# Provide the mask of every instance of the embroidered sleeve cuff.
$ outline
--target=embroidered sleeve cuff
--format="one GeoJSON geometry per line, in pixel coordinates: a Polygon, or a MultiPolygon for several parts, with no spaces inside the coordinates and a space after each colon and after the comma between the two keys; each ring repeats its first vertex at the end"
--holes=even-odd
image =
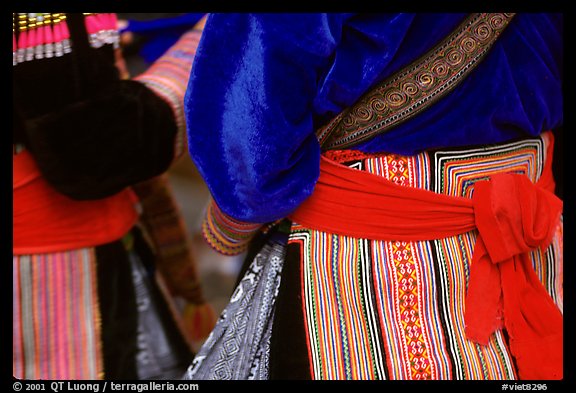
{"type": "Polygon", "coordinates": [[[201,30],[191,30],[183,35],[170,49],[157,60],[143,73],[133,79],[141,82],[151,89],[162,98],[172,107],[178,127],[178,133],[175,142],[175,157],[181,156],[185,149],[185,124],[183,108],[183,101],[192,65],[200,38],[202,33],[201,30]]]}
{"type": "Polygon", "coordinates": [[[213,199],[209,201],[202,227],[202,234],[209,245],[216,251],[224,255],[238,255],[246,250],[250,241],[262,226],[262,224],[242,222],[234,219],[222,212],[213,199]]]}

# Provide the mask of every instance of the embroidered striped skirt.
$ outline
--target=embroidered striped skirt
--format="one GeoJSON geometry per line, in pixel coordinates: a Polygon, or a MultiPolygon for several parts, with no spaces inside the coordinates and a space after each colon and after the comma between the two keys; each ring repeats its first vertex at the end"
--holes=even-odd
{"type": "MultiPolygon", "coordinates": [[[[472,256],[477,236],[476,230],[455,236],[428,241],[381,241],[357,238],[314,230],[292,222],[286,235],[284,264],[278,268],[277,257],[274,266],[282,272],[275,302],[253,298],[237,314],[234,308],[221,317],[212,336],[187,373],[187,379],[219,379],[223,375],[235,379],[264,377],[272,379],[381,380],[512,380],[518,378],[506,331],[499,330],[491,336],[488,345],[479,345],[466,338],[464,317],[465,299],[472,256]],[[262,315],[269,315],[270,323],[260,322],[260,326],[270,326],[254,341],[252,335],[238,334],[247,321],[262,320],[262,315]],[[226,370],[233,359],[245,367],[245,372],[219,374],[214,370],[226,370]],[[231,341],[235,344],[236,351],[229,351],[231,341]],[[261,353],[257,359],[249,354],[261,353]]],[[[329,153],[331,159],[361,171],[366,171],[406,187],[415,187],[452,196],[471,197],[474,182],[498,173],[522,173],[535,183],[541,174],[551,140],[551,134],[545,132],[541,137],[485,147],[429,151],[410,157],[390,154],[371,155],[353,151],[334,151],[329,153]]],[[[535,272],[559,309],[563,308],[562,275],[563,235],[561,223],[548,249],[536,249],[529,253],[535,272]]],[[[239,288],[265,287],[254,273],[270,253],[265,249],[273,243],[278,244],[278,227],[263,234],[254,241],[246,259],[247,274],[239,280],[239,288]]],[[[235,302],[239,304],[243,291],[237,290],[235,302]]]]}
{"type": "Polygon", "coordinates": [[[79,380],[114,379],[179,379],[192,358],[192,352],[178,328],[162,292],[150,274],[154,269],[153,254],[138,229],[134,229],[124,239],[93,248],[88,248],[56,253],[13,256],[13,376],[20,379],[79,380]]]}

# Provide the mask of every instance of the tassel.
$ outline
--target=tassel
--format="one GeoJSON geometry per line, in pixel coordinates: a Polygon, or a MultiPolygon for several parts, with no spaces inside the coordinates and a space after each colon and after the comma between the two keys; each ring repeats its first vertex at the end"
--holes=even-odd
{"type": "Polygon", "coordinates": [[[19,34],[17,42],[17,63],[21,63],[25,61],[25,56],[27,41],[28,40],[27,35],[27,28],[28,30],[27,22],[28,22],[27,18],[27,14],[23,13],[18,13],[18,22],[19,34]]]}
{"type": "Polygon", "coordinates": [[[104,44],[108,44],[109,38],[108,39],[109,32],[109,28],[107,25],[107,20],[106,16],[107,14],[100,13],[95,15],[96,19],[98,23],[99,29],[96,34],[97,34],[98,41],[100,46],[103,46],[104,44]]]}
{"type": "Polygon", "coordinates": [[[64,54],[67,54],[71,52],[70,39],[70,35],[68,27],[66,20],[66,15],[62,13],[61,22],[62,40],[63,50],[64,54]]]}
{"type": "Polygon", "coordinates": [[[28,39],[27,35],[27,16],[23,13],[19,13],[19,19],[18,23],[19,27],[19,34],[17,44],[18,49],[17,50],[17,62],[20,63],[24,62],[25,58],[26,47],[28,39]]]}
{"type": "Polygon", "coordinates": [[[107,13],[105,14],[101,14],[100,17],[102,21],[102,25],[104,30],[104,37],[106,44],[114,44],[114,22],[112,16],[114,14],[107,13]]]}
{"type": "Polygon", "coordinates": [[[27,37],[27,41],[25,45],[26,50],[25,59],[26,61],[30,61],[33,60],[34,56],[34,49],[36,42],[36,29],[31,28],[28,32],[27,37]]]}
{"type": "Polygon", "coordinates": [[[17,65],[18,64],[17,57],[17,50],[18,48],[16,36],[15,22],[16,14],[13,13],[13,65],[17,65]]]}
{"type": "Polygon", "coordinates": [[[21,63],[25,61],[25,56],[27,40],[27,31],[25,30],[21,30],[19,34],[18,40],[17,61],[19,63],[21,63]]]}
{"type": "Polygon", "coordinates": [[[208,303],[197,304],[187,303],[183,311],[183,322],[186,332],[189,336],[190,340],[194,342],[198,342],[206,339],[215,326],[216,320],[216,316],[213,307],[208,303]]]}
{"type": "Polygon", "coordinates": [[[111,13],[109,14],[110,20],[110,26],[111,30],[115,31],[118,30],[118,23],[117,14],[115,13],[111,13]]]}
{"type": "Polygon", "coordinates": [[[25,60],[30,61],[34,59],[34,51],[36,44],[36,22],[35,13],[28,13],[28,28],[27,41],[25,44],[26,51],[25,60]]]}
{"type": "Polygon", "coordinates": [[[17,47],[16,36],[14,32],[13,33],[13,65],[14,65],[18,64],[17,59],[17,47]]]}
{"type": "Polygon", "coordinates": [[[98,48],[102,46],[102,43],[100,39],[99,32],[102,30],[101,23],[97,15],[93,13],[84,13],[85,17],[85,24],[89,37],[90,45],[94,48],[98,48]]]}
{"type": "Polygon", "coordinates": [[[60,57],[64,54],[63,43],[62,20],[58,14],[54,14],[53,21],[53,31],[54,49],[54,53],[56,57],[60,57]]]}
{"type": "Polygon", "coordinates": [[[40,15],[37,16],[36,33],[36,40],[34,48],[35,59],[44,59],[44,46],[45,42],[44,31],[44,19],[41,13],[40,15]]]}
{"type": "Polygon", "coordinates": [[[109,31],[108,30],[106,14],[98,13],[100,14],[95,14],[95,17],[98,23],[99,29],[96,33],[100,46],[101,46],[108,43],[108,35],[109,31]]]}
{"type": "Polygon", "coordinates": [[[52,28],[51,14],[47,13],[44,17],[44,30],[45,52],[45,58],[52,58],[54,51],[54,38],[52,28]]]}
{"type": "Polygon", "coordinates": [[[95,34],[98,31],[97,22],[94,14],[90,13],[84,13],[85,19],[85,23],[86,29],[89,35],[95,34]]]}

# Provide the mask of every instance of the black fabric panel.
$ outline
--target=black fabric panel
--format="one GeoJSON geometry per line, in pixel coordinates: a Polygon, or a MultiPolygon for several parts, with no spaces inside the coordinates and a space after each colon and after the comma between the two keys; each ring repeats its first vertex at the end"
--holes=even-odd
{"type": "Polygon", "coordinates": [[[137,328],[138,318],[130,265],[125,249],[121,241],[117,241],[96,248],[97,264],[98,291],[101,319],[102,344],[104,375],[105,379],[137,379],[137,372],[135,359],[137,352],[137,328]]]}
{"type": "Polygon", "coordinates": [[[115,194],[126,187],[159,175],[168,169],[174,157],[174,142],[177,128],[172,110],[168,104],[140,82],[123,80],[115,83],[89,101],[81,101],[63,108],[59,111],[28,121],[25,130],[29,148],[34,157],[43,176],[60,192],[76,200],[99,199],[115,194]]]}
{"type": "MultiPolygon", "coordinates": [[[[138,228],[135,228],[132,232],[134,239],[134,246],[136,253],[140,256],[145,267],[153,284],[150,289],[152,298],[155,304],[155,309],[168,339],[168,343],[170,356],[178,359],[178,367],[174,366],[174,369],[180,368],[182,372],[175,377],[180,378],[183,376],[186,369],[192,362],[194,354],[182,334],[175,321],[171,311],[163,294],[153,278],[156,274],[155,257],[151,249],[138,228]]],[[[170,374],[174,370],[166,370],[166,377],[171,378],[175,376],[170,374]]],[[[165,349],[160,348],[159,352],[165,349]]]]}
{"type": "MultiPolygon", "coordinates": [[[[127,252],[121,240],[96,247],[99,304],[101,317],[102,345],[105,379],[138,379],[138,313],[131,267],[127,252]]],[[[151,348],[152,352],[166,368],[164,377],[171,378],[180,378],[191,363],[194,355],[179,329],[162,293],[152,279],[150,299],[154,304],[154,309],[168,340],[169,351],[167,355],[169,359],[162,358],[167,348],[151,348]],[[177,364],[173,363],[172,359],[177,359],[177,364]]],[[[150,277],[154,277],[155,267],[155,257],[138,228],[134,228],[131,232],[134,243],[134,251],[142,261],[150,277]]]]}
{"type": "Polygon", "coordinates": [[[114,50],[112,45],[105,45],[97,49],[91,47],[85,24],[85,18],[80,14],[77,13],[73,14],[68,14],[68,23],[72,45],[71,59],[74,61],[73,70],[74,73],[73,78],[76,100],[89,100],[92,96],[120,79],[119,72],[115,64],[115,59],[114,50]]]}
{"type": "Polygon", "coordinates": [[[21,112],[16,105],[13,100],[13,115],[12,119],[13,131],[13,137],[12,144],[21,144],[26,145],[27,143],[25,131],[25,121],[23,116],[21,112]]]}
{"type": "Polygon", "coordinates": [[[270,379],[281,380],[311,380],[308,352],[306,340],[302,300],[301,283],[301,252],[299,244],[293,243],[288,245],[286,258],[283,269],[281,282],[274,317],[271,341],[270,366],[270,379]]]}

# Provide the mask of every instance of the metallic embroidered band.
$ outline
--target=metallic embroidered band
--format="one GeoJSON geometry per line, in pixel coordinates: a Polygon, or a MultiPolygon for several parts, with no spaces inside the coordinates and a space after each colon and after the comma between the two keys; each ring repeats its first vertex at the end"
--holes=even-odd
{"type": "Polygon", "coordinates": [[[384,132],[415,115],[447,94],[473,70],[511,20],[515,14],[501,13],[477,13],[470,16],[450,35],[425,55],[387,79],[363,96],[357,103],[343,111],[317,133],[321,145],[325,150],[346,148],[384,132]]]}

